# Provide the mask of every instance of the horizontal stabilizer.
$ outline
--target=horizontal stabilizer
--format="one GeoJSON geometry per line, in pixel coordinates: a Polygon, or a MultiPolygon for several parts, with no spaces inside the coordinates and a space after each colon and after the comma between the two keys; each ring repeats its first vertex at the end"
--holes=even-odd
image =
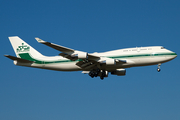
{"type": "Polygon", "coordinates": [[[6,57],[12,60],[15,60],[22,63],[33,63],[35,61],[31,61],[24,59],[20,58],[8,55],[3,55],[6,57]]]}

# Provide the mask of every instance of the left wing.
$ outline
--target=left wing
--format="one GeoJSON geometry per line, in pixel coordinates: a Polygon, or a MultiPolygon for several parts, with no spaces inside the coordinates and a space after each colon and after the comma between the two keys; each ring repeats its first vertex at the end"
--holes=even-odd
{"type": "Polygon", "coordinates": [[[89,54],[86,52],[79,51],[72,49],[62,46],[52,43],[44,41],[39,38],[35,38],[38,42],[46,45],[57,50],[63,52],[59,54],[59,55],[71,60],[81,59],[96,60],[100,59],[100,56],[97,56],[89,54]]]}
{"type": "Polygon", "coordinates": [[[75,64],[82,68],[86,70],[92,69],[92,68],[101,64],[101,65],[104,64],[109,65],[113,65],[117,63],[121,63],[122,64],[127,62],[123,60],[112,59],[112,58],[103,57],[96,55],[90,54],[86,52],[76,50],[72,49],[62,46],[52,43],[44,41],[39,38],[35,38],[38,42],[46,45],[57,50],[63,52],[59,54],[59,55],[71,60],[75,61],[75,60],[79,59],[83,60],[78,62],[75,64]]]}
{"type": "Polygon", "coordinates": [[[38,42],[46,45],[55,49],[64,53],[68,53],[69,54],[74,52],[76,50],[72,49],[62,46],[58,45],[48,42],[44,41],[39,38],[35,38],[38,42]]]}

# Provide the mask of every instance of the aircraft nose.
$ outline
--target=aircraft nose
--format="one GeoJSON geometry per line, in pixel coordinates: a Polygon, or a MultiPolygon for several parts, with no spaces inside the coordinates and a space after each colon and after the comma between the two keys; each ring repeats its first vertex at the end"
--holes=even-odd
{"type": "Polygon", "coordinates": [[[177,54],[174,52],[172,52],[172,57],[173,59],[177,57],[177,54]]]}
{"type": "Polygon", "coordinates": [[[174,59],[175,57],[176,59],[177,55],[174,51],[174,59]]]}

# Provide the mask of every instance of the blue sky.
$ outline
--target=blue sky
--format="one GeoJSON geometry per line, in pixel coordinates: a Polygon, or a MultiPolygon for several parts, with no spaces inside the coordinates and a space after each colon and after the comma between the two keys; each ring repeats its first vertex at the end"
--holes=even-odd
{"type": "Polygon", "coordinates": [[[92,79],[87,75],[81,74],[81,72],[61,72],[22,67],[13,65],[12,61],[2,56],[5,54],[15,55],[8,39],[9,36],[18,36],[24,40],[43,54],[49,56],[58,55],[60,52],[36,42],[35,37],[74,49],[90,52],[100,52],[130,47],[153,46],[161,45],[179,54],[180,26],[180,6],[180,2],[175,0],[170,1],[166,0],[152,0],[148,1],[140,0],[113,1],[99,0],[82,0],[76,1],[70,0],[66,1],[56,0],[32,0],[28,1],[20,0],[6,0],[0,2],[0,23],[1,55],[0,98],[0,119],[3,120],[77,120],[111,120],[117,120],[121,119],[126,120],[180,120],[180,94],[179,57],[169,62],[162,65],[160,74],[156,71],[157,66],[140,67],[127,69],[127,75],[122,77],[114,76],[110,75],[109,77],[102,81],[98,78],[92,79]]]}

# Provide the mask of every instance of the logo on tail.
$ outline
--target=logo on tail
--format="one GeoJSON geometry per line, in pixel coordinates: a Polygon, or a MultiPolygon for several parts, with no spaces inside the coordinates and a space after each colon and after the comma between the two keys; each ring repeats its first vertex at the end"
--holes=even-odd
{"type": "Polygon", "coordinates": [[[17,52],[28,52],[30,49],[30,47],[26,45],[25,46],[23,42],[22,45],[23,46],[18,46],[17,50],[16,48],[17,52]]]}

